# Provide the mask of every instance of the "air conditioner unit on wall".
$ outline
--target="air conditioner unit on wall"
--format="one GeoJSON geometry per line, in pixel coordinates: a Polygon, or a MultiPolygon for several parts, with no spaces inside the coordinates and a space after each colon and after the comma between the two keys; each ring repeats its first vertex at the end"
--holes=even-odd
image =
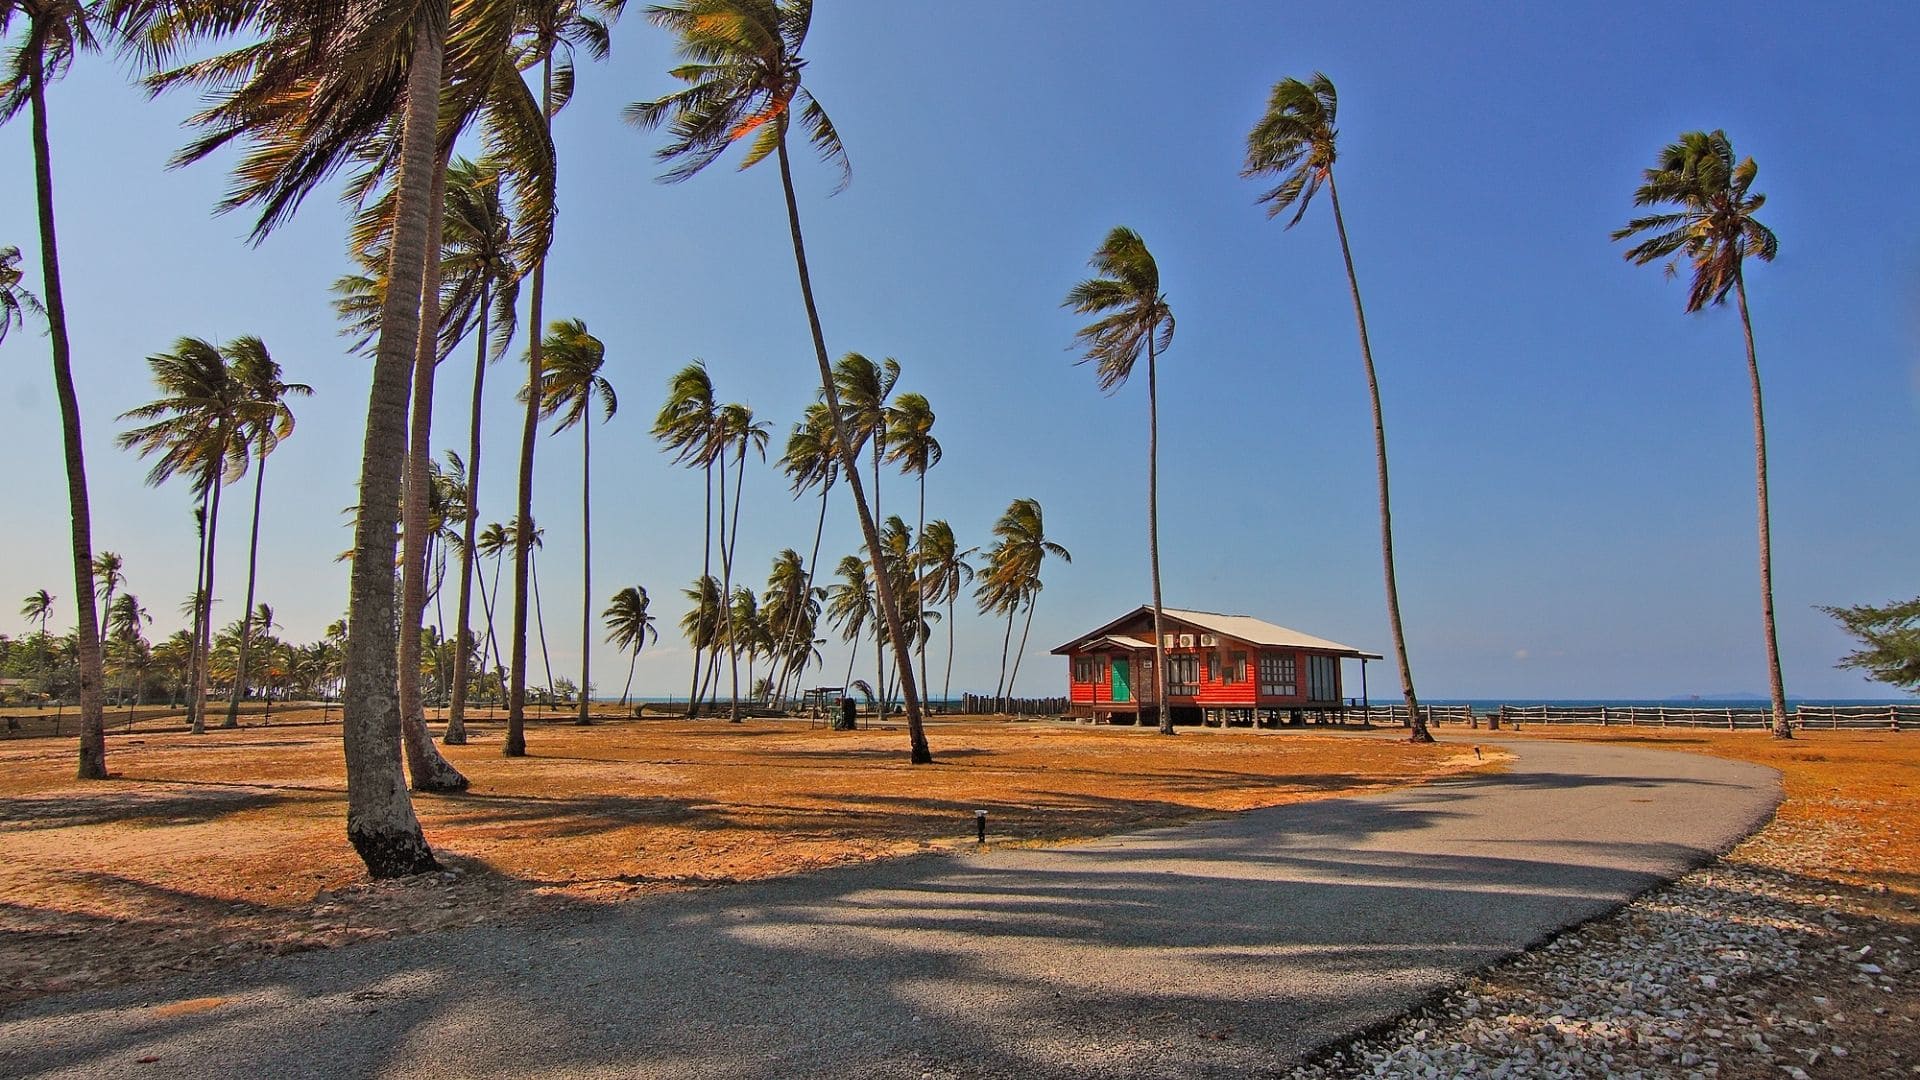
{"type": "Polygon", "coordinates": [[[1199,636],[1199,643],[1201,647],[1216,647],[1219,643],[1216,635],[1210,634],[1203,634],[1199,636]]]}
{"type": "Polygon", "coordinates": [[[1190,634],[1180,634],[1178,637],[1178,643],[1181,648],[1190,648],[1194,647],[1195,641],[1194,635],[1190,634]]]}

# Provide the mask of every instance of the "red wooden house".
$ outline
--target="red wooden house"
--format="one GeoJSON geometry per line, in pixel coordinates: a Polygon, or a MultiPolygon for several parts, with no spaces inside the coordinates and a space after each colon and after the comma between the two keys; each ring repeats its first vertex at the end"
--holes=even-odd
{"type": "MultiPolygon", "coordinates": [[[[1347,657],[1361,661],[1361,689],[1365,694],[1365,664],[1382,656],[1246,616],[1163,608],[1167,700],[1175,723],[1257,723],[1263,725],[1333,718],[1346,708],[1340,662],[1347,657]]],[[[1070,715],[1117,723],[1156,723],[1160,690],[1154,677],[1153,610],[1146,605],[1051,651],[1070,659],[1070,715]]]]}

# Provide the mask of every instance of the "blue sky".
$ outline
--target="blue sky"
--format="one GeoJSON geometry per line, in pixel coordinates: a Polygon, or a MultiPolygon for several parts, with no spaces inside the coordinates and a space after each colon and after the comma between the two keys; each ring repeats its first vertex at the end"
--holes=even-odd
{"type": "MultiPolygon", "coordinates": [[[[1721,127],[1757,162],[1781,258],[1749,275],[1772,444],[1777,594],[1787,689],[1794,696],[1880,696],[1887,691],[1833,665],[1847,641],[1814,606],[1913,596],[1920,515],[1913,470],[1920,439],[1918,141],[1906,136],[1920,83],[1907,55],[1920,13],[1898,5],[1595,5],[1586,7],[1084,3],[940,5],[822,0],[806,75],[848,143],[855,182],[832,198],[830,169],[802,163],[800,201],[830,350],[896,357],[937,411],[946,460],[929,475],[929,511],[976,545],[1011,498],[1036,497],[1075,561],[1048,574],[1020,687],[1057,693],[1064,665],[1043,650],[1146,599],[1144,378],[1106,398],[1067,348],[1076,322],[1058,303],[1108,229],[1130,224],[1155,252],[1180,331],[1161,368],[1163,570],[1168,604],[1245,613],[1386,652],[1366,390],[1327,206],[1289,232],[1267,220],[1238,171],[1248,130],[1275,79],[1325,70],[1341,89],[1341,190],[1374,335],[1392,458],[1402,600],[1416,682],[1428,697],[1578,697],[1762,691],[1748,388],[1735,313],[1683,314],[1683,286],[1623,262],[1607,234],[1627,217],[1638,174],[1681,130],[1721,127]]],[[[292,378],[317,387],[269,472],[260,589],[291,637],[310,638],[345,608],[344,550],[369,373],[336,334],[326,287],[342,271],[345,213],[327,191],[257,249],[242,217],[211,217],[228,161],[166,172],[190,99],[145,102],[112,59],[87,56],[53,93],[54,170],[94,499],[96,545],[127,556],[129,584],[167,623],[194,579],[186,491],[142,487],[144,466],[112,447],[115,415],[150,396],[143,358],[181,336],[261,335],[292,378]]],[[[563,206],[549,280],[548,317],[581,317],[606,343],[622,410],[595,438],[595,611],[619,585],[645,584],[669,629],[700,566],[700,476],[672,465],[647,436],[669,372],[704,357],[724,398],[748,403],[783,434],[812,395],[814,372],[773,166],[656,185],[655,140],[621,124],[621,106],[668,90],[669,43],[634,12],[557,124],[563,206]]],[[[29,331],[0,344],[0,450],[9,489],[0,596],[70,592],[57,418],[42,338],[29,331]]],[[[536,516],[549,531],[541,579],[556,669],[578,665],[578,437],[542,438],[536,516]]],[[[814,503],[793,501],[770,467],[749,472],[740,561],[756,583],[778,548],[811,544],[814,503]]],[[[491,370],[483,521],[509,516],[518,373],[505,361],[491,370]]],[[[0,243],[35,249],[25,117],[0,131],[0,243]]],[[[992,690],[999,629],[962,612],[954,688],[992,690]]],[[[435,442],[464,448],[469,357],[442,366],[435,442]]],[[[686,650],[672,631],[640,663],[639,691],[684,694],[686,650]]],[[[238,613],[245,520],[237,499],[222,522],[222,617],[238,613]]],[[[850,505],[835,499],[822,564],[857,548],[850,505]]],[[[595,641],[596,683],[617,693],[625,664],[595,641]]],[[[910,482],[886,475],[884,509],[911,510],[910,482]]],[[[847,655],[836,641],[826,665],[836,683],[847,655]]]]}

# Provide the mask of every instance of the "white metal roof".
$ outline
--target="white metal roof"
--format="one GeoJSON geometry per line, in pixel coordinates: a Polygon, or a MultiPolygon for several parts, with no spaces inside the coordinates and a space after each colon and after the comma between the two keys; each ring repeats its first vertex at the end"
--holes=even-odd
{"type": "MultiPolygon", "coordinates": [[[[1165,616],[1196,627],[1264,647],[1300,648],[1338,653],[1353,657],[1377,660],[1383,656],[1345,644],[1311,635],[1249,616],[1162,607],[1165,616]]],[[[1077,641],[1053,650],[1057,655],[1100,638],[1122,638],[1106,631],[1152,610],[1150,604],[1144,606],[1077,641]]],[[[1139,648],[1153,648],[1151,641],[1129,638],[1129,642],[1138,641],[1139,648]]]]}

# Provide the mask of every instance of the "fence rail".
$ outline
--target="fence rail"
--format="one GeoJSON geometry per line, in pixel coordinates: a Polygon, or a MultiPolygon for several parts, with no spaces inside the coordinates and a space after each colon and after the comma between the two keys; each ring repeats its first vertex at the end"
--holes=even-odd
{"type": "MultiPolygon", "coordinates": [[[[1772,726],[1772,713],[1766,708],[1687,706],[1590,706],[1502,705],[1495,711],[1476,714],[1469,705],[1420,706],[1428,724],[1476,724],[1482,719],[1497,720],[1501,726],[1531,724],[1758,729],[1772,726]]],[[[1920,730],[1920,704],[1842,706],[1801,705],[1789,710],[1792,725],[1809,729],[1920,730]]],[[[1405,724],[1409,717],[1405,705],[1385,705],[1347,710],[1347,717],[1378,724],[1405,724]]]]}

